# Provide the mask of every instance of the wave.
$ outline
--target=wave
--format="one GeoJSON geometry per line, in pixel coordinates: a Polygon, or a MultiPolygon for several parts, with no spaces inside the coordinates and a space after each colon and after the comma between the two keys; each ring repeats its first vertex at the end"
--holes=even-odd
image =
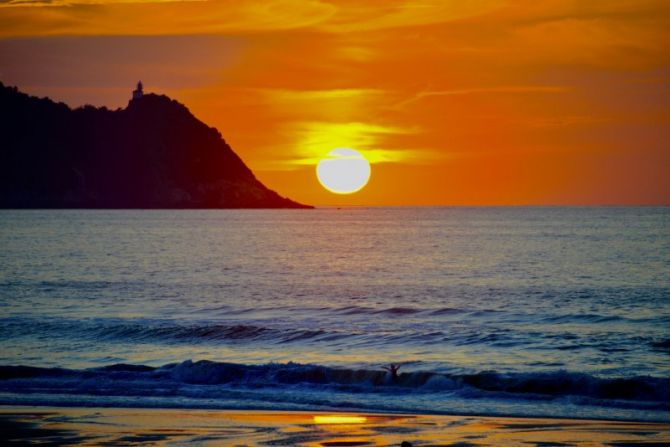
{"type": "MultiPolygon", "coordinates": [[[[112,320],[101,321],[97,320],[87,321],[67,320],[41,321],[0,319],[0,340],[9,340],[24,336],[33,337],[35,327],[39,325],[40,331],[58,338],[67,337],[73,340],[87,339],[102,342],[120,342],[172,344],[205,344],[254,342],[270,344],[310,343],[318,345],[339,345],[345,340],[352,341],[369,346],[381,346],[409,344],[431,345],[441,343],[460,345],[470,345],[483,344],[501,347],[521,344],[529,340],[522,334],[516,334],[500,329],[490,333],[471,330],[457,332],[437,330],[429,327],[385,333],[375,333],[367,334],[354,330],[276,327],[259,324],[175,324],[171,322],[112,320]]],[[[405,308],[392,308],[382,312],[393,312],[397,315],[409,314],[405,308]]]]}
{"type": "Polygon", "coordinates": [[[143,365],[115,364],[97,368],[83,369],[49,368],[11,365],[0,366],[0,391],[15,393],[31,393],[37,390],[42,393],[78,392],[84,383],[90,392],[91,384],[105,384],[95,389],[96,393],[123,394],[129,390],[154,395],[164,392],[171,394],[178,393],[181,385],[194,385],[216,387],[224,386],[228,389],[299,386],[315,389],[354,393],[399,394],[408,393],[433,394],[446,393],[475,398],[542,400],[572,397],[586,398],[590,405],[631,406],[636,402],[665,411],[670,411],[670,378],[643,376],[608,378],[561,370],[552,372],[504,373],[489,371],[472,374],[449,374],[427,371],[402,372],[395,380],[384,370],[354,369],[292,363],[283,364],[275,363],[256,365],[188,360],[157,367],[143,365]]]}
{"type": "MultiPolygon", "coordinates": [[[[644,344],[648,350],[668,353],[668,339],[638,336],[634,339],[591,338],[569,332],[524,332],[502,326],[491,325],[487,327],[475,326],[464,328],[450,325],[410,324],[401,331],[366,332],[351,328],[332,327],[325,329],[313,327],[294,327],[267,325],[263,321],[244,323],[222,323],[194,322],[190,324],[179,324],[169,320],[91,319],[87,320],[0,318],[0,341],[10,341],[25,337],[31,338],[35,336],[35,327],[39,327],[41,336],[62,340],[78,341],[83,340],[105,343],[148,343],[171,346],[176,345],[242,345],[247,344],[278,345],[301,344],[326,349],[339,349],[342,345],[386,348],[390,346],[482,346],[499,349],[516,348],[547,349],[562,351],[598,350],[605,353],[628,352],[644,344]]],[[[414,313],[423,312],[412,308],[393,307],[385,309],[375,309],[375,313],[411,318],[414,313]]],[[[365,313],[372,312],[372,308],[350,307],[337,308],[336,312],[349,312],[365,313]]],[[[429,311],[434,314],[456,314],[464,310],[452,308],[441,308],[429,311]]]]}
{"type": "Polygon", "coordinates": [[[621,321],[634,321],[621,316],[593,314],[566,314],[562,315],[550,316],[543,319],[544,322],[551,323],[586,323],[590,324],[599,323],[605,323],[621,321]]]}
{"type": "Polygon", "coordinates": [[[375,315],[398,316],[420,314],[424,316],[435,316],[473,312],[471,310],[447,307],[445,308],[426,308],[402,307],[378,308],[358,306],[345,306],[345,307],[333,309],[328,309],[333,312],[346,315],[375,315]]]}
{"type": "Polygon", "coordinates": [[[654,348],[661,351],[666,350],[670,350],[670,339],[663,339],[661,340],[649,342],[653,349],[654,348]]]}
{"type": "MultiPolygon", "coordinates": [[[[45,332],[52,332],[58,335],[69,334],[75,337],[82,337],[93,338],[97,340],[131,340],[135,342],[148,341],[164,342],[168,341],[190,343],[226,341],[268,341],[276,343],[286,343],[323,338],[331,341],[352,335],[348,333],[310,329],[283,329],[251,324],[203,324],[181,325],[166,323],[150,323],[146,322],[136,323],[119,321],[102,323],[96,322],[68,321],[54,321],[50,322],[40,322],[40,329],[45,332]]],[[[0,335],[4,338],[9,338],[32,334],[34,326],[23,321],[6,321],[0,328],[0,335]]]]}

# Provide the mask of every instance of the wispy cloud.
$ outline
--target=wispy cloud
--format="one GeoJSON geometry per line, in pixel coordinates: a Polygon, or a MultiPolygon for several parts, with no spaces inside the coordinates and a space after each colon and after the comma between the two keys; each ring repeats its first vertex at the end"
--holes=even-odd
{"type": "Polygon", "coordinates": [[[368,97],[374,95],[380,95],[385,93],[383,90],[373,89],[348,88],[348,89],[311,90],[268,89],[262,89],[261,91],[271,98],[282,102],[287,101],[312,101],[319,100],[348,99],[363,97],[368,97]]]}
{"type": "Polygon", "coordinates": [[[358,31],[367,31],[428,25],[450,22],[487,13],[505,5],[505,0],[482,0],[476,1],[448,0],[410,0],[401,2],[384,1],[380,2],[354,2],[340,6],[338,13],[322,23],[319,27],[327,31],[336,33],[358,31]]]}
{"type": "Polygon", "coordinates": [[[370,150],[375,148],[385,136],[418,133],[418,129],[357,122],[338,123],[326,122],[302,122],[288,125],[286,132],[295,138],[296,152],[308,156],[320,156],[337,147],[352,147],[359,150],[370,150]]]}
{"type": "Polygon", "coordinates": [[[287,124],[283,132],[286,143],[267,152],[282,155],[267,163],[263,168],[282,169],[294,169],[301,166],[314,165],[333,149],[340,147],[347,147],[359,150],[372,164],[385,163],[410,162],[419,162],[435,158],[437,153],[429,149],[395,148],[391,142],[396,137],[400,135],[410,135],[419,133],[421,129],[392,126],[359,122],[336,123],[332,122],[298,122],[287,124]]]}
{"type": "Polygon", "coordinates": [[[137,4],[160,3],[194,2],[204,2],[210,0],[0,0],[0,8],[5,7],[25,8],[28,7],[70,7],[80,5],[97,5],[101,6],[105,5],[124,4],[137,4]]]}
{"type": "Polygon", "coordinates": [[[484,87],[448,90],[428,90],[422,91],[414,95],[391,106],[392,109],[402,109],[408,105],[429,97],[453,96],[489,94],[518,94],[541,93],[547,93],[551,94],[558,93],[562,93],[570,90],[568,87],[560,86],[513,85],[515,86],[504,86],[484,87]]]}
{"type": "MultiPolygon", "coordinates": [[[[504,4],[501,0],[481,0],[473,3],[454,0],[429,1],[425,0],[412,0],[401,2],[358,2],[311,0],[276,0],[254,1],[222,0],[0,0],[0,36],[79,35],[144,35],[193,33],[198,34],[234,32],[259,32],[296,29],[306,29],[335,34],[437,24],[483,14],[504,4]]],[[[367,59],[371,54],[364,48],[351,47],[345,54],[354,59],[367,59]]]]}
{"type": "Polygon", "coordinates": [[[0,4],[0,37],[64,35],[159,35],[237,33],[260,32],[300,29],[321,23],[336,13],[337,8],[330,4],[315,0],[274,0],[261,2],[226,0],[52,0],[45,1],[10,0],[0,4]]]}

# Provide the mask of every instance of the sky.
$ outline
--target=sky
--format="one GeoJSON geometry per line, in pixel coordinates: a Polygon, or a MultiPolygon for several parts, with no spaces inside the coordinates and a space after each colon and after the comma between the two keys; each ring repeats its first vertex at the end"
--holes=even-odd
{"type": "Polygon", "coordinates": [[[0,0],[0,81],[37,96],[47,96],[70,105],[125,107],[138,80],[143,80],[145,91],[165,94],[185,104],[196,117],[217,129],[265,185],[294,200],[317,205],[552,205],[670,204],[670,0],[449,0],[369,1],[273,0],[263,1],[193,0],[0,0]],[[315,176],[315,162],[338,146],[358,149],[373,165],[368,186],[353,195],[336,195],[321,187],[315,176]]]}

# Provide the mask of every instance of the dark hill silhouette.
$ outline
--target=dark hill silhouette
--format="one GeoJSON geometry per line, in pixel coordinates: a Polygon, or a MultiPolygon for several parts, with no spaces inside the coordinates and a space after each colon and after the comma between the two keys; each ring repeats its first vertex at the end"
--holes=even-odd
{"type": "Polygon", "coordinates": [[[185,106],[163,95],[148,94],[130,101],[127,108],[114,111],[87,105],[73,110],[63,103],[56,103],[47,98],[32,97],[0,83],[0,208],[310,208],[281,196],[265,187],[226,143],[219,132],[196,119],[185,106]]]}

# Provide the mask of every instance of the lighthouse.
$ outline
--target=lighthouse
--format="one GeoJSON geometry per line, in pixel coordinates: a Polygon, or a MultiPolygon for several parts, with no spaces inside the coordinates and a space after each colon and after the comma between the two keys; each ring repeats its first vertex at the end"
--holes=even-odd
{"type": "Polygon", "coordinates": [[[137,84],[137,88],[132,92],[132,98],[133,100],[140,99],[143,95],[143,86],[141,81],[140,80],[137,84]]]}

